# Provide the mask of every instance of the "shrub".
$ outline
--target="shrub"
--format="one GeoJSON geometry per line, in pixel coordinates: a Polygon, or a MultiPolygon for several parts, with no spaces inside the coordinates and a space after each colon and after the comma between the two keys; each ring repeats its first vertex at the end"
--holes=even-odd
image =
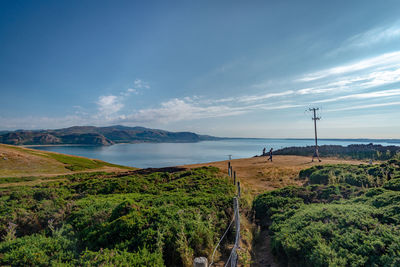
{"type": "Polygon", "coordinates": [[[136,174],[124,176],[103,173],[70,175],[57,184],[49,183],[30,188],[18,187],[0,196],[0,234],[7,239],[0,243],[0,264],[12,264],[18,266],[47,266],[51,265],[90,266],[104,265],[141,266],[191,266],[194,255],[209,255],[230,221],[232,214],[232,200],[235,188],[227,178],[221,177],[216,168],[200,168],[194,170],[171,173],[160,172],[149,174],[136,174]],[[63,225],[70,226],[70,231],[61,234],[55,230],[63,225]],[[11,222],[16,225],[12,233],[7,229],[11,222]]]}
{"type": "Polygon", "coordinates": [[[400,222],[400,192],[385,189],[380,187],[370,189],[365,192],[358,187],[339,185],[314,185],[296,188],[290,187],[264,193],[254,199],[253,207],[256,219],[267,219],[268,223],[260,225],[269,227],[273,252],[290,266],[396,266],[400,264],[400,230],[398,226],[400,222]]]}
{"type": "Polygon", "coordinates": [[[400,258],[398,254],[400,250],[400,231],[395,227],[381,223],[375,218],[378,211],[371,206],[360,204],[312,204],[301,207],[293,216],[282,222],[271,225],[274,232],[272,239],[272,246],[275,253],[282,253],[297,266],[332,266],[338,264],[342,266],[373,266],[396,265],[400,263],[400,258]]]}
{"type": "Polygon", "coordinates": [[[385,183],[383,186],[384,188],[396,191],[400,191],[400,178],[396,178],[398,179],[393,179],[386,182],[385,183]]]}
{"type": "Polygon", "coordinates": [[[90,251],[88,250],[84,251],[79,261],[79,265],[88,267],[95,266],[122,266],[126,267],[159,266],[165,266],[162,258],[162,254],[158,253],[153,253],[149,252],[145,247],[137,252],[131,253],[125,250],[107,249],[102,249],[98,251],[90,251]]]}
{"type": "Polygon", "coordinates": [[[13,240],[5,241],[0,243],[0,253],[3,257],[0,257],[0,262],[2,265],[23,266],[49,266],[56,263],[67,263],[72,261],[76,258],[75,249],[75,241],[69,233],[64,232],[69,227],[67,227],[62,230],[54,235],[55,236],[48,237],[43,234],[35,234],[18,238],[13,240]]]}

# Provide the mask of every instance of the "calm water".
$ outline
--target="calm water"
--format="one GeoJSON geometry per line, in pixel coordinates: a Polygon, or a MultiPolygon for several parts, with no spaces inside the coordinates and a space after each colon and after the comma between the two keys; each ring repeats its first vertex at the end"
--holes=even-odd
{"type": "MultiPolygon", "coordinates": [[[[228,155],[232,155],[232,158],[243,158],[261,154],[263,147],[276,149],[293,146],[306,146],[315,144],[313,140],[289,139],[231,139],[233,140],[213,141],[206,141],[195,143],[153,143],[131,144],[120,144],[109,146],[100,147],[82,146],[60,146],[34,147],[37,149],[87,157],[103,160],[112,163],[142,168],[151,167],[160,167],[219,161],[228,159],[228,155]]],[[[350,144],[367,144],[372,141],[357,141],[351,140],[347,141],[339,140],[320,140],[318,144],[322,145],[326,144],[346,146],[350,144]]],[[[390,145],[394,145],[393,143],[381,142],[374,142],[374,144],[390,145]]]]}

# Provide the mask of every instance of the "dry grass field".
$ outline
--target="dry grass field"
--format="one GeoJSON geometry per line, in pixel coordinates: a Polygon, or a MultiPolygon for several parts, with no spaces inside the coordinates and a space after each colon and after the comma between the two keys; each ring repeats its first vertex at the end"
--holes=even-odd
{"type": "Polygon", "coordinates": [[[127,171],[127,169],[135,169],[107,163],[102,161],[81,157],[65,155],[52,152],[48,152],[8,145],[0,144],[0,177],[15,177],[38,176],[48,177],[51,176],[67,174],[72,174],[78,172],[84,172],[103,171],[110,172],[127,171]]]}
{"type": "MultiPolygon", "coordinates": [[[[267,161],[268,157],[258,157],[238,159],[231,160],[231,164],[238,178],[245,189],[253,195],[267,190],[271,190],[289,185],[302,185],[303,181],[298,179],[298,175],[300,170],[308,168],[315,165],[328,164],[337,164],[341,163],[352,164],[360,164],[366,162],[355,160],[347,160],[335,158],[322,158],[322,162],[315,161],[311,162],[311,157],[295,156],[274,156],[273,162],[267,161]]],[[[214,166],[219,168],[223,172],[227,174],[228,161],[221,161],[216,162],[188,165],[181,166],[187,168],[193,168],[203,166],[214,166]]]]}

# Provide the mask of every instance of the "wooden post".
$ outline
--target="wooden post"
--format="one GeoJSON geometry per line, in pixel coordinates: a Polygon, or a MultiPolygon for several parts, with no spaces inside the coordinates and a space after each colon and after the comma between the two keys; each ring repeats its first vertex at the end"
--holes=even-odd
{"type": "Polygon", "coordinates": [[[235,249],[239,247],[240,239],[240,220],[239,209],[239,205],[238,198],[235,197],[234,200],[234,204],[235,222],[235,232],[236,237],[235,238],[235,242],[234,249],[235,249]]]}
{"type": "Polygon", "coordinates": [[[231,164],[229,160],[228,165],[228,176],[231,177],[231,164]]]}
{"type": "Polygon", "coordinates": [[[241,194],[240,184],[239,180],[237,183],[238,195],[239,198],[241,194]]]}
{"type": "MultiPolygon", "coordinates": [[[[239,248],[240,240],[240,223],[239,206],[239,202],[237,197],[234,197],[233,202],[234,206],[234,210],[235,230],[235,243],[233,248],[232,251],[231,266],[236,267],[237,265],[238,260],[237,249],[239,248]]],[[[238,188],[240,188],[240,182],[238,182],[238,188]]]]}
{"type": "Polygon", "coordinates": [[[236,184],[236,171],[234,171],[234,184],[236,184]]]}
{"type": "Polygon", "coordinates": [[[194,259],[194,267],[208,267],[208,262],[207,258],[203,257],[198,257],[194,259]]]}

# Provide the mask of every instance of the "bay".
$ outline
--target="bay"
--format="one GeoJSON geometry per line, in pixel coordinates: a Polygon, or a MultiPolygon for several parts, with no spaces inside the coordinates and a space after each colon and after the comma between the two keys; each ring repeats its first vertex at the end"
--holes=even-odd
{"type": "MultiPolygon", "coordinates": [[[[149,143],[127,144],[118,144],[110,146],[53,146],[31,147],[36,149],[86,157],[105,161],[116,164],[141,168],[155,167],[155,168],[188,164],[192,164],[219,161],[228,159],[228,155],[232,155],[232,159],[239,158],[246,158],[261,154],[263,148],[266,147],[267,151],[272,147],[274,150],[286,147],[297,146],[310,146],[314,145],[314,140],[310,139],[225,139],[218,141],[205,141],[194,143],[149,143]]],[[[385,145],[400,145],[399,143],[391,142],[387,140],[348,140],[320,139],[318,145],[339,145],[346,146],[352,144],[367,144],[371,143],[385,145]]]]}

